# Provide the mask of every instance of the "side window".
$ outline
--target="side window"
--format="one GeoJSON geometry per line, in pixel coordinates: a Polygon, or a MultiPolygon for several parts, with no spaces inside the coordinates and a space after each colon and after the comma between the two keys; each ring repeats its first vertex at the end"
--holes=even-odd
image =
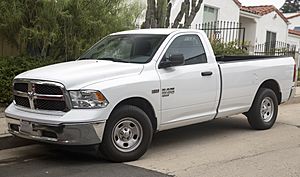
{"type": "Polygon", "coordinates": [[[166,52],[164,56],[164,59],[168,59],[170,56],[175,55],[181,54],[184,56],[185,64],[186,65],[196,64],[203,63],[207,63],[207,59],[204,48],[199,37],[196,35],[184,35],[176,38],[169,47],[166,52]]]}

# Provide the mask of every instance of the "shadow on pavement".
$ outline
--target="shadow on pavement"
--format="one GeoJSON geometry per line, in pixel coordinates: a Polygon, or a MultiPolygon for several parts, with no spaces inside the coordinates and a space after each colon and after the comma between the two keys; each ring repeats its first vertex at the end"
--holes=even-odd
{"type": "MultiPolygon", "coordinates": [[[[96,155],[96,146],[85,146],[83,147],[46,145],[41,147],[43,151],[37,156],[32,158],[28,157],[8,162],[8,165],[4,165],[0,162],[0,177],[10,177],[19,176],[28,177],[37,176],[41,177],[46,176],[72,177],[83,176],[90,177],[94,176],[117,177],[152,176],[158,177],[167,175],[144,169],[120,163],[113,163],[100,159],[96,155]]],[[[180,143],[182,144],[197,140],[198,141],[205,141],[216,138],[220,136],[228,136],[233,133],[252,131],[249,126],[246,118],[242,118],[240,117],[217,119],[212,121],[170,130],[157,133],[154,137],[151,147],[151,149],[160,148],[164,148],[164,146],[172,146],[180,143]]]]}
{"type": "Polygon", "coordinates": [[[48,147],[41,146],[45,152],[45,154],[36,158],[30,159],[32,158],[19,159],[14,161],[10,161],[7,165],[0,164],[0,177],[46,177],[50,176],[65,177],[92,177],[96,176],[111,177],[139,177],[143,176],[148,177],[167,177],[167,175],[149,170],[120,163],[111,163],[100,159],[95,156],[94,147],[69,147],[47,146],[48,147]]]}
{"type": "Polygon", "coordinates": [[[159,132],[155,135],[153,139],[151,148],[162,148],[167,145],[174,144],[174,145],[179,143],[182,144],[190,142],[197,140],[198,141],[206,141],[209,139],[214,139],[220,136],[228,136],[234,133],[244,133],[249,131],[253,131],[248,123],[246,117],[240,115],[237,117],[221,118],[206,122],[187,126],[169,130],[159,132]]]}

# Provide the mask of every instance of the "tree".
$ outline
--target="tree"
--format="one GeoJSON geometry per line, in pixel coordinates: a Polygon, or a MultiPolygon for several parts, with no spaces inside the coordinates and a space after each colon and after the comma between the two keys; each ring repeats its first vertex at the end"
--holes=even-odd
{"type": "Polygon", "coordinates": [[[181,8],[176,17],[172,25],[170,23],[170,17],[172,6],[172,4],[170,0],[147,0],[147,7],[145,21],[142,25],[142,28],[154,28],[158,27],[163,28],[167,28],[171,26],[173,28],[177,28],[181,25],[180,24],[184,16],[184,23],[183,27],[185,28],[189,28],[200,8],[203,1],[204,0],[184,0],[181,4],[181,8]]]}
{"type": "Polygon", "coordinates": [[[80,54],[94,43],[108,34],[119,31],[135,28],[135,21],[141,10],[137,5],[136,0],[130,3],[126,0],[0,0],[0,7],[1,12],[0,21],[0,34],[6,38],[15,46],[21,46],[22,42],[27,55],[42,57],[62,58],[63,57],[67,60],[77,58],[80,54]]]}
{"type": "Polygon", "coordinates": [[[285,4],[281,7],[281,11],[284,13],[295,13],[300,11],[300,1],[298,0],[286,0],[285,4]]]}
{"type": "Polygon", "coordinates": [[[153,0],[147,0],[147,7],[145,21],[142,25],[142,28],[154,28],[158,27],[162,28],[167,27],[167,17],[171,15],[169,14],[167,14],[167,6],[171,6],[170,0],[157,0],[159,1],[153,0]]]}

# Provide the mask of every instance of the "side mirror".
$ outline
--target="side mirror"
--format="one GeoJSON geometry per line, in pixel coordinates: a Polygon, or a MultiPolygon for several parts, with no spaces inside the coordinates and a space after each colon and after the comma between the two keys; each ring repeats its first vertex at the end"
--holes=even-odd
{"type": "Polygon", "coordinates": [[[172,55],[168,58],[164,59],[166,60],[161,61],[161,63],[159,65],[159,69],[162,68],[166,68],[174,66],[177,66],[184,65],[185,62],[183,54],[174,54],[172,55]]]}

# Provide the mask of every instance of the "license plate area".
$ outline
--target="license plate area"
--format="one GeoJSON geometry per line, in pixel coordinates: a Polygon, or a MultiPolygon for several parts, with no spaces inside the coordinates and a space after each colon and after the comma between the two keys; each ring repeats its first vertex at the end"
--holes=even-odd
{"type": "Polygon", "coordinates": [[[39,136],[40,134],[40,132],[39,131],[35,131],[33,128],[34,125],[30,122],[22,120],[20,122],[20,132],[23,133],[29,134],[32,135],[39,136]]]}
{"type": "Polygon", "coordinates": [[[32,131],[32,126],[30,122],[26,121],[22,121],[24,120],[20,121],[20,132],[29,133],[33,132],[32,131]]]}

